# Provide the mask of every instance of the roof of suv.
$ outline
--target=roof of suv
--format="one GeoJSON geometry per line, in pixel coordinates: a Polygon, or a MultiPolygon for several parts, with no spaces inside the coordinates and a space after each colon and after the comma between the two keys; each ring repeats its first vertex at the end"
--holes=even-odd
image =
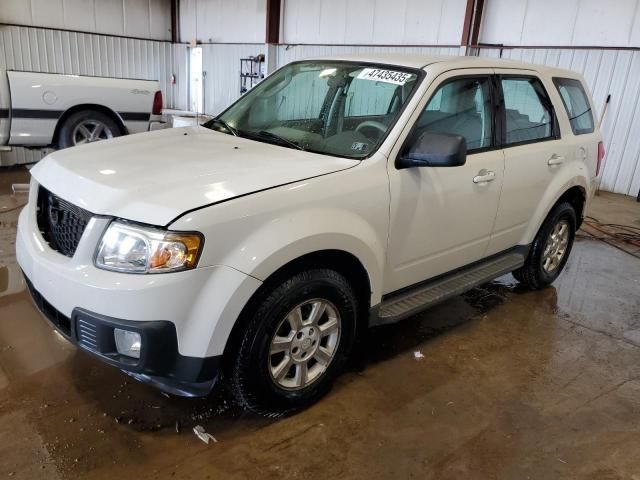
{"type": "Polygon", "coordinates": [[[446,63],[453,68],[512,68],[532,70],[539,72],[551,72],[559,74],[568,74],[575,75],[575,72],[571,72],[567,70],[545,66],[510,60],[486,57],[464,56],[448,56],[390,53],[377,54],[373,53],[365,53],[363,54],[352,54],[325,56],[313,59],[322,60],[331,60],[361,62],[374,63],[407,67],[412,68],[423,68],[429,65],[440,63],[446,63]]]}

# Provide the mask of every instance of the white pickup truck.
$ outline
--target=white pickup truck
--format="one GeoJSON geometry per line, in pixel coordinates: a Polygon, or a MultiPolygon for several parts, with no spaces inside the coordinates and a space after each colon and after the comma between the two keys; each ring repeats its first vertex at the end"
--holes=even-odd
{"type": "Polygon", "coordinates": [[[393,55],[338,57],[295,62],[273,73],[220,115],[201,126],[168,129],[55,152],[33,168],[29,203],[18,218],[17,257],[37,306],[62,334],[86,351],[142,380],[178,394],[206,394],[221,373],[239,405],[268,416],[287,414],[320,399],[343,367],[355,340],[367,326],[398,322],[436,303],[509,272],[530,289],[544,288],[556,279],[567,262],[575,236],[593,194],[604,151],[582,76],[573,72],[507,61],[466,57],[407,57],[393,55]]]}
{"type": "Polygon", "coordinates": [[[0,147],[17,146],[62,148],[116,137],[127,134],[147,131],[151,121],[159,120],[162,108],[162,95],[157,81],[15,71],[0,72],[0,147]]]}

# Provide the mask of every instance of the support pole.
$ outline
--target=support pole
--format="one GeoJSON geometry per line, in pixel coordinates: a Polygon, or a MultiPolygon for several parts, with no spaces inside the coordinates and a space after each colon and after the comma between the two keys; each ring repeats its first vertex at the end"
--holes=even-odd
{"type": "Polygon", "coordinates": [[[281,0],[267,0],[266,11],[266,37],[265,41],[266,45],[265,59],[266,75],[268,75],[277,69],[277,52],[280,41],[281,7],[281,0]]]}

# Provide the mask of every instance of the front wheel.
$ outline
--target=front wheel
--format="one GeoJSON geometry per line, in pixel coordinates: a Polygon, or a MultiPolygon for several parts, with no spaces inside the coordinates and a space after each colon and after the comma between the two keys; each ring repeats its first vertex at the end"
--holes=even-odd
{"type": "Polygon", "coordinates": [[[327,392],[346,361],[351,350],[356,332],[357,302],[353,288],[340,273],[327,269],[312,269],[294,275],[262,294],[255,310],[240,334],[236,345],[229,354],[229,381],[231,393],[240,406],[267,417],[278,417],[292,413],[317,401],[327,392]]]}
{"type": "Polygon", "coordinates": [[[514,277],[521,283],[532,289],[541,289],[552,283],[559,275],[566,264],[574,242],[576,227],[576,216],[574,208],[570,204],[565,202],[558,205],[552,210],[540,229],[534,241],[524,266],[513,272],[514,277]]]}

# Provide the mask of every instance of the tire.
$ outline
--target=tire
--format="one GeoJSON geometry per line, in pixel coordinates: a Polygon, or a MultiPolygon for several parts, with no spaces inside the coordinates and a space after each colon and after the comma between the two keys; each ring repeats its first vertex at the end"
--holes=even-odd
{"type": "Polygon", "coordinates": [[[543,288],[549,285],[559,276],[567,262],[574,242],[577,222],[575,211],[571,204],[564,202],[557,205],[548,215],[535,238],[527,259],[522,267],[512,272],[514,277],[521,283],[527,287],[534,290],[543,288]],[[562,230],[563,225],[567,230],[562,230]]]}
{"type": "Polygon", "coordinates": [[[57,145],[61,149],[70,147],[85,143],[92,143],[96,141],[122,136],[123,132],[117,121],[111,116],[99,111],[93,110],[82,110],[72,114],[64,120],[59,131],[57,145]]]}
{"type": "Polygon", "coordinates": [[[258,306],[240,327],[242,331],[236,338],[236,345],[227,352],[229,361],[227,376],[229,389],[234,401],[243,408],[266,417],[275,418],[291,414],[318,401],[329,391],[335,378],[343,368],[353,346],[356,330],[358,306],[354,290],[342,275],[332,270],[317,268],[298,273],[266,290],[254,305],[258,306]],[[308,323],[312,318],[314,309],[323,306],[324,310],[315,323],[308,323]],[[302,381],[303,362],[307,367],[307,384],[302,381]],[[285,339],[289,343],[278,343],[274,350],[284,350],[271,354],[272,345],[285,339]],[[298,311],[303,323],[294,321],[298,311]],[[293,323],[299,323],[294,331],[293,323]]]}

